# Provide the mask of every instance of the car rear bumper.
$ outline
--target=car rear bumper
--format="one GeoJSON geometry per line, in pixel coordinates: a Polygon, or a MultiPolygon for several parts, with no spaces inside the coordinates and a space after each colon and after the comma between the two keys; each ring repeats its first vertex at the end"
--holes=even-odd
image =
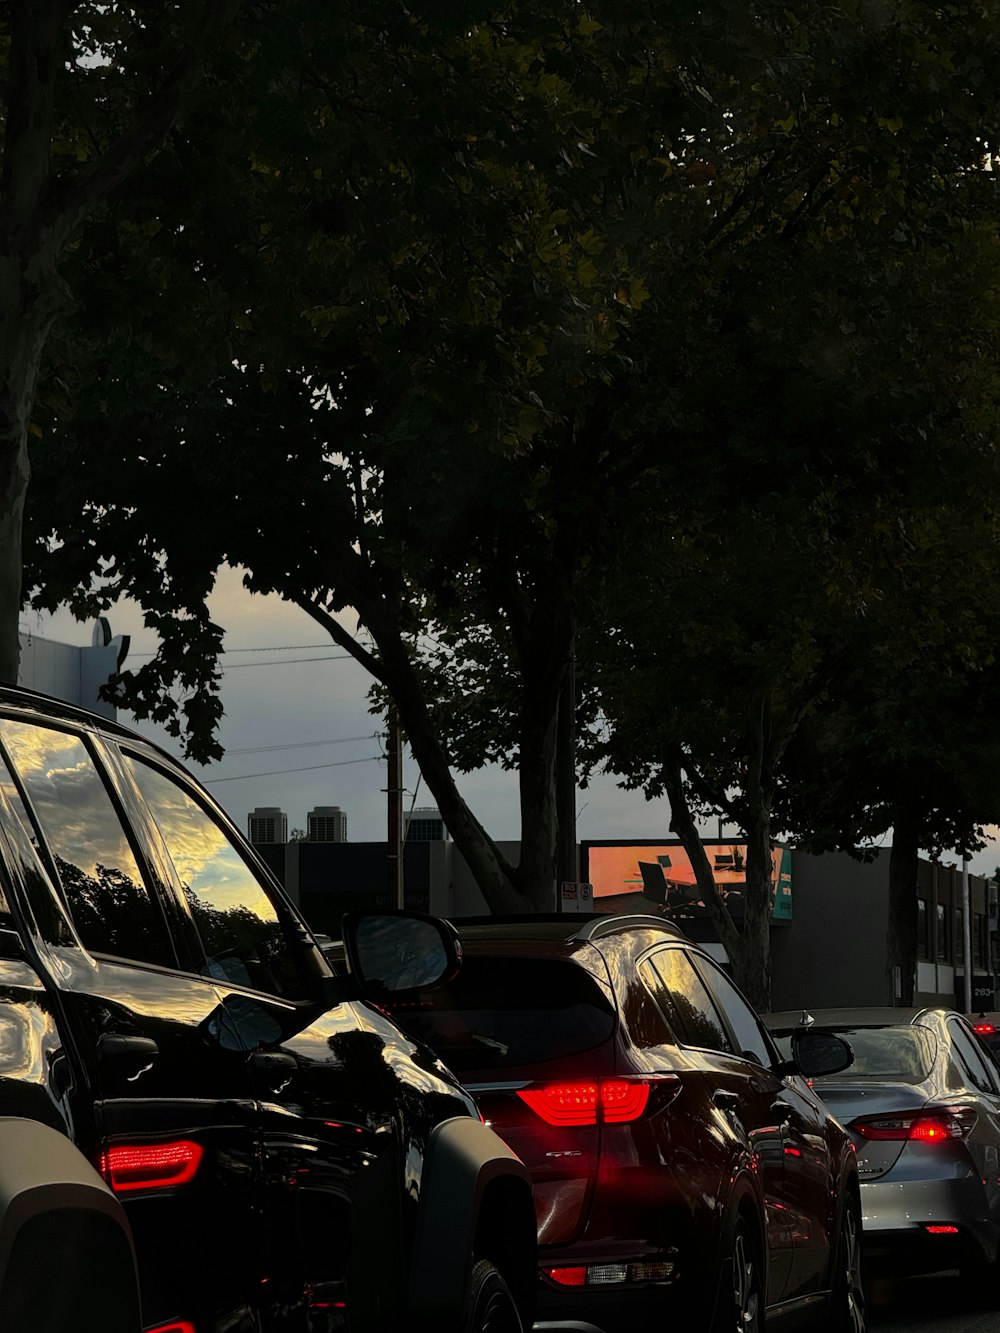
{"type": "Polygon", "coordinates": [[[934,1180],[881,1181],[861,1184],[865,1257],[871,1270],[915,1273],[939,1271],[970,1261],[990,1261],[996,1256],[1000,1235],[1000,1223],[989,1217],[981,1181],[971,1175],[934,1180]],[[955,1233],[929,1231],[933,1226],[956,1227],[955,1233]]]}

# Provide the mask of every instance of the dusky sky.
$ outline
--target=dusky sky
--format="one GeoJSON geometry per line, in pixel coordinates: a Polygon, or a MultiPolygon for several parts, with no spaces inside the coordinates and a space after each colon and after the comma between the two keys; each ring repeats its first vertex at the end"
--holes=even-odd
{"type": "MultiPolygon", "coordinates": [[[[221,696],[224,714],[219,736],[226,752],[222,760],[206,767],[184,760],[245,833],[248,815],[255,807],[276,806],[287,813],[289,830],[306,827],[307,813],[317,806],[340,806],[347,814],[350,841],[384,841],[387,823],[385,742],[378,718],[368,712],[367,694],[371,681],[363,669],[300,610],[276,597],[249,594],[238,571],[224,568],[208,603],[214,620],[225,632],[221,696]]],[[[578,839],[671,839],[667,801],[646,801],[641,793],[622,791],[610,777],[597,777],[578,797],[578,839]]],[[[460,789],[478,818],[497,840],[517,839],[520,833],[516,776],[492,765],[475,774],[459,775],[460,789]]],[[[136,666],[153,654],[157,642],[134,604],[123,601],[107,613],[113,634],[131,636],[127,665],[136,666]]],[[[51,616],[28,613],[21,619],[25,630],[67,644],[89,644],[92,625],[76,622],[67,610],[51,616]]],[[[435,805],[408,753],[404,752],[404,808],[435,805]]],[[[183,759],[179,742],[157,726],[122,713],[121,719],[183,759]]],[[[1000,861],[1000,845],[995,839],[969,863],[973,873],[991,875],[1000,861]]],[[[714,823],[705,833],[716,835],[714,823]]]]}

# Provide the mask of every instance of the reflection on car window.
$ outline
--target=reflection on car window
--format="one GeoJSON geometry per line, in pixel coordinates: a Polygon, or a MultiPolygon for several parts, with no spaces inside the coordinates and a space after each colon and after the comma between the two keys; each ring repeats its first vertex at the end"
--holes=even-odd
{"type": "Polygon", "coordinates": [[[948,1027],[955,1053],[964,1069],[967,1079],[979,1090],[994,1093],[996,1089],[993,1077],[982,1054],[977,1050],[974,1039],[957,1021],[950,1021],[948,1027]]]}
{"type": "Polygon", "coordinates": [[[655,996],[668,1022],[680,1041],[686,1045],[723,1052],[732,1052],[732,1046],[713,1001],[684,950],[677,946],[658,951],[650,960],[662,984],[655,996]]]}
{"type": "Polygon", "coordinates": [[[201,940],[205,961],[203,970],[207,975],[277,995],[296,997],[304,993],[300,974],[285,938],[278,912],[261,883],[222,829],[180,785],[159,770],[129,755],[126,761],[158,827],[176,871],[201,940]]]}
{"type": "Polygon", "coordinates": [[[14,814],[14,818],[6,822],[7,837],[19,862],[24,885],[37,926],[43,938],[53,945],[73,944],[73,938],[66,919],[57,902],[48,878],[43,872],[39,856],[41,845],[20,794],[5,763],[0,758],[0,786],[14,814]]]}
{"type": "Polygon", "coordinates": [[[526,958],[486,957],[466,952],[459,975],[445,987],[421,993],[419,1004],[394,1008],[390,997],[388,1006],[402,1027],[433,1048],[450,1068],[462,1073],[520,1067],[553,1060],[592,1049],[612,1037],[616,1012],[597,984],[581,967],[567,962],[526,958]]]}
{"type": "MultiPolygon", "coordinates": [[[[839,1026],[835,1028],[817,1025],[816,1030],[834,1031],[848,1042],[854,1053],[854,1060],[849,1069],[836,1077],[885,1079],[914,1083],[922,1082],[929,1074],[935,1058],[937,1044],[933,1033],[924,1028],[887,1026],[879,1027],[861,1027],[839,1026]]],[[[790,1053],[792,1029],[772,1033],[783,1054],[790,1053]]]]}
{"type": "Polygon", "coordinates": [[[763,1033],[757,1016],[729,978],[721,969],[706,959],[698,957],[697,966],[727,1018],[735,1035],[739,1051],[750,1056],[764,1067],[770,1067],[774,1058],[769,1042],[763,1033]]]}
{"type": "Polygon", "coordinates": [[[177,964],[160,909],[149,893],[111,798],[82,739],[71,734],[7,719],[0,721],[0,730],[52,856],[67,906],[82,942],[91,951],[170,967],[177,964]]]}

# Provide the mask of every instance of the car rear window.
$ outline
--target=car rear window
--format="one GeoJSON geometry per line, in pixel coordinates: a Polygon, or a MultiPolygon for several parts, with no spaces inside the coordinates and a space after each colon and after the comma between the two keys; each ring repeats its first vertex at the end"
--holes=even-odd
{"type": "MultiPolygon", "coordinates": [[[[936,1037],[924,1027],[842,1027],[821,1029],[835,1032],[849,1043],[854,1053],[854,1063],[835,1078],[867,1078],[917,1083],[928,1077],[936,1055],[936,1037]]],[[[782,1055],[791,1056],[791,1029],[774,1034],[782,1055]]]]}
{"type": "Polygon", "coordinates": [[[454,1072],[492,1070],[545,1062],[592,1049],[611,1038],[616,1020],[613,1004],[593,978],[577,965],[556,960],[480,957],[465,954],[460,975],[445,988],[422,993],[418,1004],[393,1009],[395,1019],[413,1035],[431,1047],[454,1072]]]}

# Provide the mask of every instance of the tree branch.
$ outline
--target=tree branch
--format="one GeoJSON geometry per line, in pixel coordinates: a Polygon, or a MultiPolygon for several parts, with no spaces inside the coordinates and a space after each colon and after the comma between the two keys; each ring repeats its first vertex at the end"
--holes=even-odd
{"type": "Polygon", "coordinates": [[[135,124],[110,146],[104,156],[73,181],[54,193],[48,207],[43,210],[41,226],[54,240],[57,252],[61,250],[79,226],[101,201],[123,181],[150,150],[187,111],[189,100],[200,82],[207,51],[211,50],[239,12],[244,0],[207,0],[201,21],[191,43],[185,48],[135,124]]]}

